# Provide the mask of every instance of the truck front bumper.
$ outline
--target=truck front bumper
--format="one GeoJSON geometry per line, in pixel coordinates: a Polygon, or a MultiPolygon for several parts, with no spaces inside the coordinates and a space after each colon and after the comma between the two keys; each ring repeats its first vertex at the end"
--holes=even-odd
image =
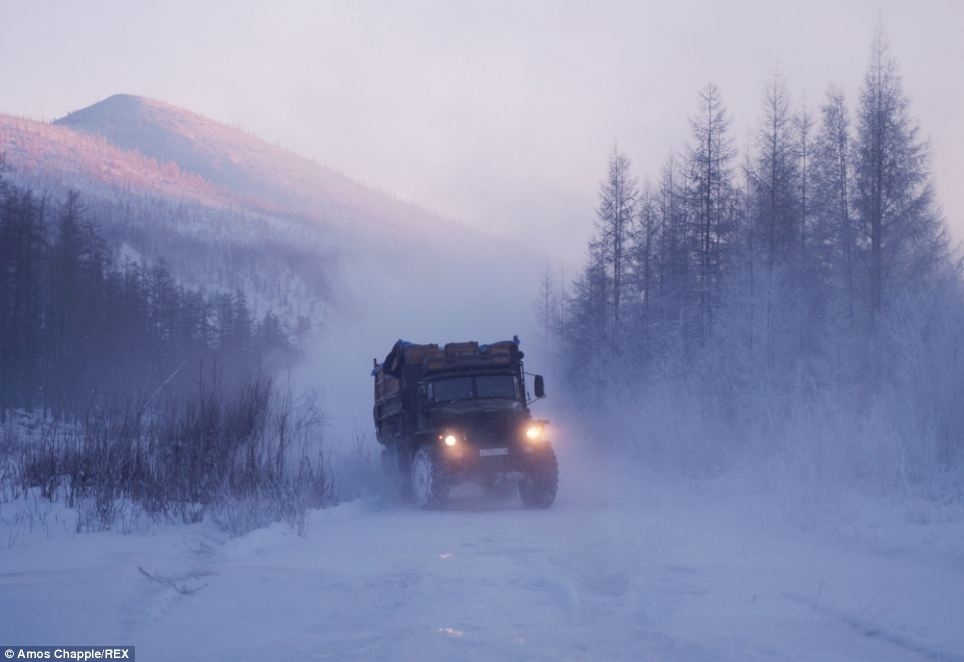
{"type": "Polygon", "coordinates": [[[501,475],[524,474],[530,464],[540,451],[538,447],[514,444],[502,446],[476,446],[464,443],[461,447],[445,449],[445,460],[454,482],[476,481],[491,482],[492,478],[501,475]]]}

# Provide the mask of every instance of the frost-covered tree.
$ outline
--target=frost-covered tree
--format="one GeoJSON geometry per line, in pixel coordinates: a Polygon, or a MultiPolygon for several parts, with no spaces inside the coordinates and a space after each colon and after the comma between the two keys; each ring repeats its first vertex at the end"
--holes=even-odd
{"type": "Polygon", "coordinates": [[[621,342],[621,327],[625,293],[628,283],[630,240],[636,215],[638,192],[637,183],[630,170],[631,165],[627,156],[615,146],[609,160],[607,178],[601,183],[597,213],[595,251],[599,262],[604,269],[609,283],[608,292],[609,321],[611,341],[616,347],[621,342]]]}
{"type": "Polygon", "coordinates": [[[597,397],[602,397],[599,387],[605,378],[607,359],[616,353],[609,332],[609,321],[608,292],[611,286],[611,279],[597,244],[591,243],[587,263],[581,275],[573,282],[571,298],[567,307],[570,312],[564,337],[564,355],[567,359],[566,378],[573,391],[580,394],[593,394],[597,397]]]}
{"type": "Polygon", "coordinates": [[[804,95],[799,114],[796,119],[797,141],[797,153],[799,160],[799,199],[800,209],[799,213],[800,237],[800,250],[805,253],[807,249],[808,234],[810,231],[812,210],[811,191],[812,187],[813,131],[813,120],[808,107],[806,95],[804,95]]]}
{"type": "Polygon", "coordinates": [[[855,174],[854,203],[866,265],[867,303],[871,324],[875,325],[882,309],[889,298],[902,288],[923,282],[941,263],[947,251],[941,219],[934,203],[929,171],[928,149],[917,124],[909,114],[909,100],[904,92],[896,62],[891,53],[882,26],[878,23],[870,50],[870,62],[859,97],[856,133],[853,149],[855,174]]]}
{"type": "Polygon", "coordinates": [[[639,327],[637,344],[643,344],[643,352],[649,352],[650,335],[653,324],[653,301],[657,284],[657,248],[661,239],[659,232],[659,217],[657,207],[656,194],[648,182],[643,188],[639,198],[638,217],[633,235],[633,250],[631,254],[635,277],[634,286],[636,297],[637,313],[635,320],[639,327]]]}
{"type": "Polygon", "coordinates": [[[692,290],[690,256],[687,244],[687,230],[688,220],[684,184],[685,178],[681,175],[678,160],[672,155],[663,168],[657,189],[655,202],[658,219],[657,291],[659,314],[666,332],[678,333],[682,327],[687,295],[692,290]]]}
{"type": "Polygon", "coordinates": [[[719,290],[727,251],[732,247],[734,226],[733,205],[732,162],[736,155],[729,134],[729,120],[718,88],[711,82],[700,91],[698,113],[690,119],[692,141],[687,154],[688,200],[690,208],[690,238],[695,264],[699,305],[699,337],[701,343],[712,331],[714,310],[719,306],[719,290]]]}
{"type": "Polygon", "coordinates": [[[535,305],[536,321],[541,331],[544,342],[549,343],[553,336],[553,317],[556,310],[558,293],[551,266],[547,264],[539,283],[539,294],[535,305]]]}
{"type": "Polygon", "coordinates": [[[857,257],[856,236],[851,208],[852,168],[850,146],[849,116],[843,94],[837,87],[831,87],[820,110],[821,122],[814,143],[812,165],[813,181],[814,255],[839,305],[839,311],[849,325],[854,317],[855,285],[854,277],[857,257]]]}
{"type": "Polygon", "coordinates": [[[753,194],[755,205],[754,230],[760,238],[754,244],[765,253],[765,266],[771,268],[790,258],[799,244],[800,231],[799,222],[800,211],[798,186],[799,174],[794,118],[784,81],[776,71],[771,77],[764,94],[762,119],[756,137],[756,155],[753,171],[753,194]]]}

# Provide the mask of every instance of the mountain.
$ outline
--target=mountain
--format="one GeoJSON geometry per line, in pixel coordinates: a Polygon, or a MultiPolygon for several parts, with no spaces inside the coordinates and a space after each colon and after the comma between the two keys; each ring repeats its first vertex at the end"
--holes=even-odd
{"type": "MultiPolygon", "coordinates": [[[[362,253],[394,262],[405,252],[441,252],[446,256],[472,258],[488,251],[493,258],[518,257],[519,249],[508,242],[439,216],[375,188],[358,183],[336,171],[260,139],[240,129],[157,100],[119,93],[48,124],[0,114],[0,151],[24,182],[47,189],[76,188],[96,196],[110,198],[135,197],[192,203],[211,209],[228,209],[319,229],[345,254],[362,253]]],[[[424,260],[403,267],[424,268],[424,260]]]]}
{"type": "Polygon", "coordinates": [[[224,207],[230,204],[230,196],[202,177],[182,170],[173,162],[161,163],[137,151],[127,151],[112,144],[105,136],[77,131],[66,126],[51,124],[0,114],[0,152],[9,166],[23,183],[47,189],[75,188],[97,195],[115,195],[132,194],[190,201],[213,207],[224,207]]]}
{"type": "Polygon", "coordinates": [[[322,222],[358,221],[377,226],[379,222],[393,222],[433,229],[452,229],[453,224],[382,192],[362,185],[339,173],[279,147],[271,145],[244,131],[160,101],[131,95],[118,94],[57,120],[54,125],[99,138],[124,151],[138,153],[161,164],[174,163],[181,172],[196,175],[246,205],[264,212],[303,215],[322,222]]]}
{"type": "Polygon", "coordinates": [[[19,182],[58,194],[69,188],[80,189],[118,246],[125,245],[149,259],[165,258],[187,282],[222,288],[240,287],[255,294],[267,307],[299,290],[298,296],[315,296],[358,310],[378,298],[428,297],[447,311],[458,308],[463,316],[477,311],[466,302],[493,298],[517,319],[528,318],[528,304],[546,258],[535,251],[438,216],[238,129],[159,100],[117,94],[48,124],[0,114],[0,149],[19,182]]]}
{"type": "Polygon", "coordinates": [[[532,320],[531,304],[548,257],[509,238],[491,236],[398,199],[238,129],[159,101],[128,95],[116,95],[48,124],[0,114],[0,147],[16,183],[51,193],[55,202],[68,189],[78,189],[118,254],[148,261],[165,260],[181,282],[208,290],[242,290],[257,314],[271,309],[293,326],[309,319],[322,335],[309,340],[298,378],[322,391],[335,428],[347,439],[357,423],[370,416],[370,369],[372,357],[383,356],[398,337],[429,343],[471,339],[489,341],[527,334],[532,320]]]}

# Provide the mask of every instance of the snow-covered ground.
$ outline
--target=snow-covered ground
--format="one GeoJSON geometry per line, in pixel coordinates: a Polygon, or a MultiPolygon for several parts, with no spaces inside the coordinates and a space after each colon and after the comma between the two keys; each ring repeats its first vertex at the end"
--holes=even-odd
{"type": "Polygon", "coordinates": [[[0,534],[0,643],[71,644],[135,644],[139,660],[872,660],[964,660],[964,526],[956,516],[941,523],[942,511],[844,501],[808,507],[772,494],[753,495],[733,481],[614,480],[572,461],[563,464],[562,488],[556,505],[548,511],[522,511],[514,497],[486,498],[473,488],[460,489],[447,512],[422,512],[380,499],[360,500],[313,513],[305,538],[280,523],[231,540],[209,523],[161,527],[139,533],[72,534],[67,512],[34,513],[34,531],[14,535],[9,524],[0,534]]]}

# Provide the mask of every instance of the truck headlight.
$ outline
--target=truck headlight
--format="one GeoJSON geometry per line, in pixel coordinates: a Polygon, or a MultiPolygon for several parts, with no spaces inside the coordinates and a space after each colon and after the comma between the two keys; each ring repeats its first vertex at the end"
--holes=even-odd
{"type": "Polygon", "coordinates": [[[450,447],[454,447],[457,443],[457,437],[452,434],[447,434],[444,438],[444,442],[446,446],[450,447]]]}
{"type": "Polygon", "coordinates": [[[538,441],[543,438],[544,430],[543,426],[539,424],[533,424],[528,426],[525,432],[526,438],[531,441],[538,441]]]}

